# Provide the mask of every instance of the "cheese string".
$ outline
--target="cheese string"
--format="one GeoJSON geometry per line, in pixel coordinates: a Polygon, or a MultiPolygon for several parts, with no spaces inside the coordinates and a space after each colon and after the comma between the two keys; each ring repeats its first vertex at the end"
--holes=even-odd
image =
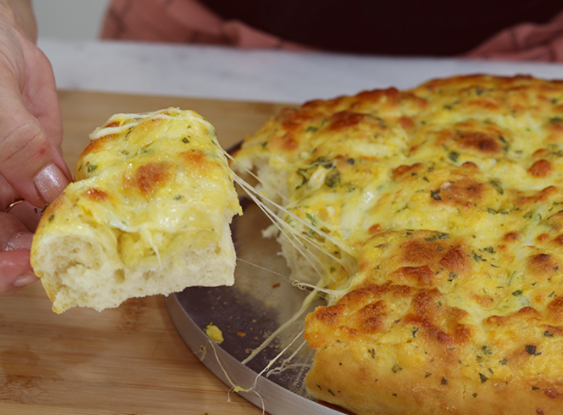
{"type": "MultiPolygon", "coordinates": [[[[244,392],[248,393],[253,392],[258,396],[261,402],[262,409],[262,413],[265,414],[265,404],[263,399],[260,394],[256,390],[257,384],[260,377],[271,368],[272,365],[281,358],[286,351],[303,335],[304,331],[301,331],[295,335],[288,345],[279,353],[275,356],[261,372],[257,373],[253,383],[250,387],[246,388],[235,384],[230,378],[221,361],[218,354],[213,341],[208,340],[208,344],[212,347],[216,361],[231,387],[228,392],[228,396],[227,401],[230,402],[230,392],[244,392]]],[[[201,346],[202,355],[200,359],[202,362],[207,355],[205,346],[201,346]]],[[[303,345],[303,344],[296,350],[299,351],[303,345]]],[[[297,354],[295,353],[290,358],[297,354]]]]}
{"type": "MultiPolygon", "coordinates": [[[[256,204],[278,229],[288,239],[291,244],[309,263],[319,276],[319,280],[316,286],[297,281],[292,283],[301,289],[308,287],[312,289],[303,302],[299,310],[275,331],[241,363],[245,365],[253,359],[271,343],[275,338],[304,314],[321,291],[330,297],[329,304],[345,291],[341,290],[330,290],[326,288],[329,282],[324,279],[330,274],[328,270],[328,264],[316,255],[311,252],[310,248],[314,249],[338,263],[346,270],[349,275],[357,274],[357,263],[352,253],[348,252],[348,247],[330,236],[316,226],[296,215],[267,197],[252,186],[230,169],[234,180],[256,204]],[[300,232],[283,220],[264,203],[260,199],[272,205],[306,227],[341,249],[342,257],[338,258],[318,244],[314,238],[300,232]]],[[[223,154],[229,159],[236,163],[249,174],[283,200],[290,203],[285,197],[264,183],[253,173],[247,169],[223,149],[223,154]]],[[[268,364],[265,370],[269,369],[281,354],[268,364]]],[[[267,270],[286,279],[287,277],[271,270],[267,270]]],[[[260,268],[265,269],[255,264],[250,264],[260,268]]],[[[294,353],[287,361],[294,357],[294,353]]],[[[241,260],[246,263],[250,262],[241,260]]]]}
{"type": "MultiPolygon", "coordinates": [[[[227,402],[231,403],[230,394],[232,391],[239,392],[255,393],[259,398],[261,402],[262,414],[265,415],[265,404],[261,396],[255,389],[257,382],[257,380],[260,374],[257,375],[253,384],[250,388],[244,388],[235,384],[230,378],[227,372],[223,366],[216,349],[213,341],[208,340],[208,344],[212,347],[216,360],[221,370],[222,371],[231,387],[227,393],[227,402]]],[[[202,355],[199,360],[203,361],[207,355],[207,350],[205,346],[202,345],[201,348],[202,355]]]]}
{"type": "MultiPolygon", "coordinates": [[[[345,244],[329,235],[318,227],[306,221],[272,200],[266,197],[264,193],[258,191],[239,176],[231,169],[233,176],[235,182],[240,185],[251,198],[255,201],[255,199],[251,194],[257,195],[264,199],[269,203],[292,218],[315,232],[338,247],[343,254],[343,258],[338,260],[350,275],[357,273],[357,265],[353,252],[349,252],[350,248],[345,244]]],[[[292,204],[287,198],[265,183],[257,176],[238,161],[227,152],[223,150],[223,154],[230,160],[236,163],[248,174],[255,179],[264,187],[270,190],[288,204],[292,204]]],[[[329,226],[321,220],[323,226],[329,228],[329,226]]],[[[336,260],[330,253],[326,252],[327,255],[331,256],[336,260]]],[[[296,208],[305,213],[298,207],[296,208]]],[[[258,205],[262,208],[262,204],[258,205]]]]}
{"type": "MultiPolygon", "coordinates": [[[[355,261],[344,245],[334,239],[317,227],[294,214],[265,196],[241,178],[230,169],[234,180],[256,204],[285,237],[287,237],[294,248],[301,253],[320,277],[317,285],[311,285],[296,281],[291,283],[300,289],[311,288],[311,292],[306,297],[298,310],[272,333],[245,359],[241,363],[246,365],[265,349],[285,330],[301,318],[321,292],[326,294],[333,299],[342,291],[326,289],[327,283],[324,276],[329,275],[326,262],[322,260],[311,252],[311,247],[340,264],[352,275],[356,273],[357,265],[355,261]],[[312,230],[341,248],[342,258],[338,258],[318,244],[315,239],[298,231],[273,212],[260,198],[262,198],[307,228],[312,230]]],[[[231,386],[230,392],[253,392],[258,395],[262,403],[263,414],[265,412],[264,400],[255,390],[259,377],[266,373],[267,378],[268,376],[282,373],[284,369],[306,344],[305,340],[288,358],[283,360],[279,367],[272,369],[273,365],[287,352],[298,339],[303,339],[304,329],[299,332],[295,334],[289,343],[257,374],[253,384],[248,388],[237,385],[231,380],[221,362],[213,342],[209,341],[212,346],[216,359],[228,382],[231,386]]],[[[282,277],[285,281],[291,281],[288,276],[237,257],[237,260],[282,277]]],[[[202,346],[203,352],[202,361],[205,357],[206,349],[202,346]]],[[[233,160],[229,153],[223,152],[225,156],[233,160]]],[[[287,200],[280,195],[283,200],[287,200]]]]}
{"type": "MultiPolygon", "coordinates": [[[[281,333],[301,318],[321,291],[333,297],[339,292],[326,289],[328,283],[325,276],[330,276],[327,263],[319,258],[319,253],[340,264],[349,274],[354,274],[357,267],[353,256],[348,247],[332,237],[318,227],[307,221],[270,199],[246,182],[233,171],[228,164],[229,159],[241,166],[246,172],[257,180],[265,189],[269,189],[290,207],[292,203],[285,197],[270,187],[221,148],[214,138],[213,142],[224,157],[224,161],[235,182],[239,184],[284,236],[288,238],[293,248],[301,254],[319,276],[319,280],[316,286],[292,282],[299,289],[312,288],[311,292],[307,295],[297,312],[276,330],[241,363],[246,365],[269,345],[281,333]],[[338,247],[342,253],[340,258],[327,250],[316,240],[309,235],[299,231],[285,221],[264,203],[261,199],[283,212],[306,228],[338,247]]],[[[203,119],[198,117],[193,112],[183,112],[181,118],[178,109],[172,108],[144,114],[116,114],[107,121],[104,127],[97,128],[90,136],[91,141],[110,135],[121,133],[137,126],[144,121],[154,119],[161,119],[182,118],[197,123],[215,135],[213,127],[203,119]]],[[[299,339],[303,339],[304,329],[295,334],[287,346],[279,353],[257,374],[253,384],[248,389],[237,385],[231,380],[220,359],[214,344],[211,340],[208,341],[214,352],[215,357],[231,388],[228,397],[230,402],[230,392],[254,392],[261,400],[263,413],[265,413],[265,405],[263,399],[255,390],[259,377],[266,373],[268,376],[280,373],[305,345],[305,341],[287,358],[283,360],[279,368],[272,368],[293,345],[299,339]]],[[[160,267],[161,263],[160,254],[150,232],[145,229],[141,233],[156,254],[160,267]]],[[[290,277],[239,258],[237,260],[273,273],[290,282],[290,277]]],[[[202,345],[202,353],[201,360],[205,360],[207,348],[202,345]]],[[[330,227],[319,219],[320,226],[330,227]]],[[[293,207],[304,213],[297,205],[293,207]]]]}
{"type": "Polygon", "coordinates": [[[154,119],[183,119],[191,121],[196,121],[204,125],[209,131],[214,133],[215,131],[212,125],[206,120],[198,114],[192,111],[182,111],[177,108],[169,108],[147,113],[129,113],[125,114],[121,113],[112,115],[102,127],[97,127],[89,136],[90,140],[96,140],[109,135],[118,134],[130,128],[135,127],[144,121],[154,119]],[[107,127],[105,126],[116,122],[120,123],[125,121],[127,123],[111,127],[107,127]]]}
{"type": "Polygon", "coordinates": [[[311,245],[303,245],[304,248],[312,247],[317,249],[330,258],[341,265],[347,272],[350,276],[356,274],[358,267],[355,258],[345,245],[331,237],[316,226],[310,223],[284,208],[284,207],[265,197],[264,193],[260,193],[240,177],[233,173],[235,182],[241,186],[247,194],[268,217],[272,222],[289,240],[295,249],[303,255],[321,278],[329,274],[327,269],[328,265],[317,257],[313,257],[321,267],[325,268],[324,273],[319,270],[316,265],[312,263],[311,256],[304,252],[294,241],[290,236],[307,241],[311,245]],[[331,253],[324,249],[312,238],[305,234],[299,232],[276,214],[261,201],[258,196],[264,197],[266,201],[285,213],[295,220],[340,248],[343,257],[338,258],[331,253]],[[290,232],[285,232],[283,228],[290,232]]]}
{"type": "MultiPolygon", "coordinates": [[[[250,355],[245,359],[241,363],[245,365],[249,362],[264,349],[283,331],[290,325],[296,321],[308,308],[312,302],[316,299],[318,292],[315,290],[311,291],[304,300],[302,305],[300,309],[289,319],[271,334],[258,348],[254,349],[250,355]]],[[[268,365],[269,368],[272,365],[268,365]]]]}

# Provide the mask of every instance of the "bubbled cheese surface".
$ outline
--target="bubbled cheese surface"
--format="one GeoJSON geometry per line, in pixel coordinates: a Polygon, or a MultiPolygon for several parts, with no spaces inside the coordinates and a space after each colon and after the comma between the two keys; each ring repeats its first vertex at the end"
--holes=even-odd
{"type": "MultiPolygon", "coordinates": [[[[406,92],[394,89],[367,91],[355,96],[309,102],[299,108],[285,110],[246,141],[237,157],[244,165],[284,177],[278,188],[287,198],[286,208],[340,242],[334,254],[350,253],[358,264],[356,275],[336,266],[324,269],[320,284],[340,290],[328,306],[319,308],[307,318],[305,339],[318,352],[306,382],[311,395],[361,414],[562,414],[563,398],[563,82],[539,80],[523,76],[508,78],[480,75],[434,80],[406,92]]],[[[334,243],[317,234],[315,242],[326,250],[335,250],[334,243]]],[[[284,216],[299,233],[313,233],[308,228],[284,216]]]]}
{"type": "Polygon", "coordinates": [[[232,285],[234,281],[235,254],[229,227],[233,215],[241,213],[231,171],[223,151],[219,146],[214,127],[195,112],[172,108],[146,114],[116,114],[91,134],[91,142],[79,159],[75,171],[75,180],[45,211],[35,235],[31,253],[32,264],[53,303],[53,311],[60,313],[73,306],[93,307],[98,310],[117,306],[128,298],[182,291],[187,286],[202,285],[207,286],[232,285]]]}
{"type": "Polygon", "coordinates": [[[91,134],[92,141],[77,163],[75,174],[76,180],[64,193],[80,208],[86,211],[99,223],[106,224],[121,236],[119,248],[126,264],[132,264],[146,257],[149,251],[156,257],[157,252],[170,246],[178,235],[191,235],[193,248],[201,248],[220,239],[222,230],[216,225],[224,222],[224,211],[236,212],[240,210],[228,166],[217,142],[214,128],[195,112],[170,109],[149,114],[116,114],[106,124],[91,134]]]}

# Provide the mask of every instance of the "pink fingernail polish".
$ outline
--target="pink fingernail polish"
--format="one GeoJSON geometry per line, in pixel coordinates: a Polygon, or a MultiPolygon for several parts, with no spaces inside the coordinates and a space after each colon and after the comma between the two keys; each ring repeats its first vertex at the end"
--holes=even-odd
{"type": "Polygon", "coordinates": [[[60,170],[58,166],[54,164],[50,164],[40,171],[34,178],[34,183],[37,191],[46,202],[50,203],[65,189],[69,182],[64,173],[60,170]]]}
{"type": "Polygon", "coordinates": [[[14,286],[20,288],[29,285],[29,284],[38,280],[38,277],[33,274],[33,273],[29,271],[19,276],[13,283],[14,286]]]}

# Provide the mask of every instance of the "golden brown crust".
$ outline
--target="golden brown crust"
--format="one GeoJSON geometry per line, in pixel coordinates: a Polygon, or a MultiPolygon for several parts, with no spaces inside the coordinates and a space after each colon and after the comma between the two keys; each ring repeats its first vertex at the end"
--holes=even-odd
{"type": "Polygon", "coordinates": [[[129,297],[174,292],[193,284],[213,286],[234,283],[234,251],[227,227],[233,215],[241,211],[227,160],[217,141],[214,127],[196,113],[171,108],[148,114],[117,114],[90,136],[93,140],[79,158],[76,168],[76,181],[67,187],[62,195],[47,208],[38,226],[31,253],[31,261],[36,273],[41,279],[57,313],[78,305],[102,309],[116,306],[129,297]],[[54,244],[67,244],[58,251],[54,244]]]}
{"type": "MultiPolygon", "coordinates": [[[[307,316],[305,337],[317,353],[306,384],[314,397],[339,405],[360,414],[489,414],[560,413],[563,399],[563,83],[524,76],[504,77],[476,75],[433,80],[407,92],[392,89],[362,92],[356,96],[309,102],[297,109],[285,110],[245,143],[237,156],[240,160],[269,159],[270,168],[287,178],[287,196],[293,212],[330,235],[332,243],[317,235],[316,243],[337,257],[345,251],[356,259],[359,273],[347,276],[344,269],[326,270],[322,283],[335,290],[335,301],[307,316]]],[[[292,224],[297,231],[307,234],[308,227],[292,224]]]]}

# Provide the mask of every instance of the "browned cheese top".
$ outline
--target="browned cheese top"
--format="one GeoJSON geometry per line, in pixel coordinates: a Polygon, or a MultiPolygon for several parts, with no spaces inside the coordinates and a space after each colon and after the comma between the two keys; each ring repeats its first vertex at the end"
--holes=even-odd
{"type": "Polygon", "coordinates": [[[312,348],[319,350],[337,344],[364,344],[363,353],[391,356],[380,370],[399,375],[414,369],[425,375],[448,379],[462,379],[470,384],[523,382],[530,390],[554,398],[563,392],[563,82],[539,80],[524,76],[506,78],[480,75],[431,81],[407,92],[390,89],[369,91],[325,101],[311,101],[296,109],[287,109],[247,140],[237,158],[247,165],[249,159],[267,158],[269,165],[284,175],[286,208],[332,237],[334,242],[285,216],[297,232],[311,234],[316,243],[337,257],[345,251],[355,259],[358,272],[352,275],[335,260],[322,270],[322,284],[336,291],[329,306],[319,308],[307,318],[306,338],[312,348]]]}

